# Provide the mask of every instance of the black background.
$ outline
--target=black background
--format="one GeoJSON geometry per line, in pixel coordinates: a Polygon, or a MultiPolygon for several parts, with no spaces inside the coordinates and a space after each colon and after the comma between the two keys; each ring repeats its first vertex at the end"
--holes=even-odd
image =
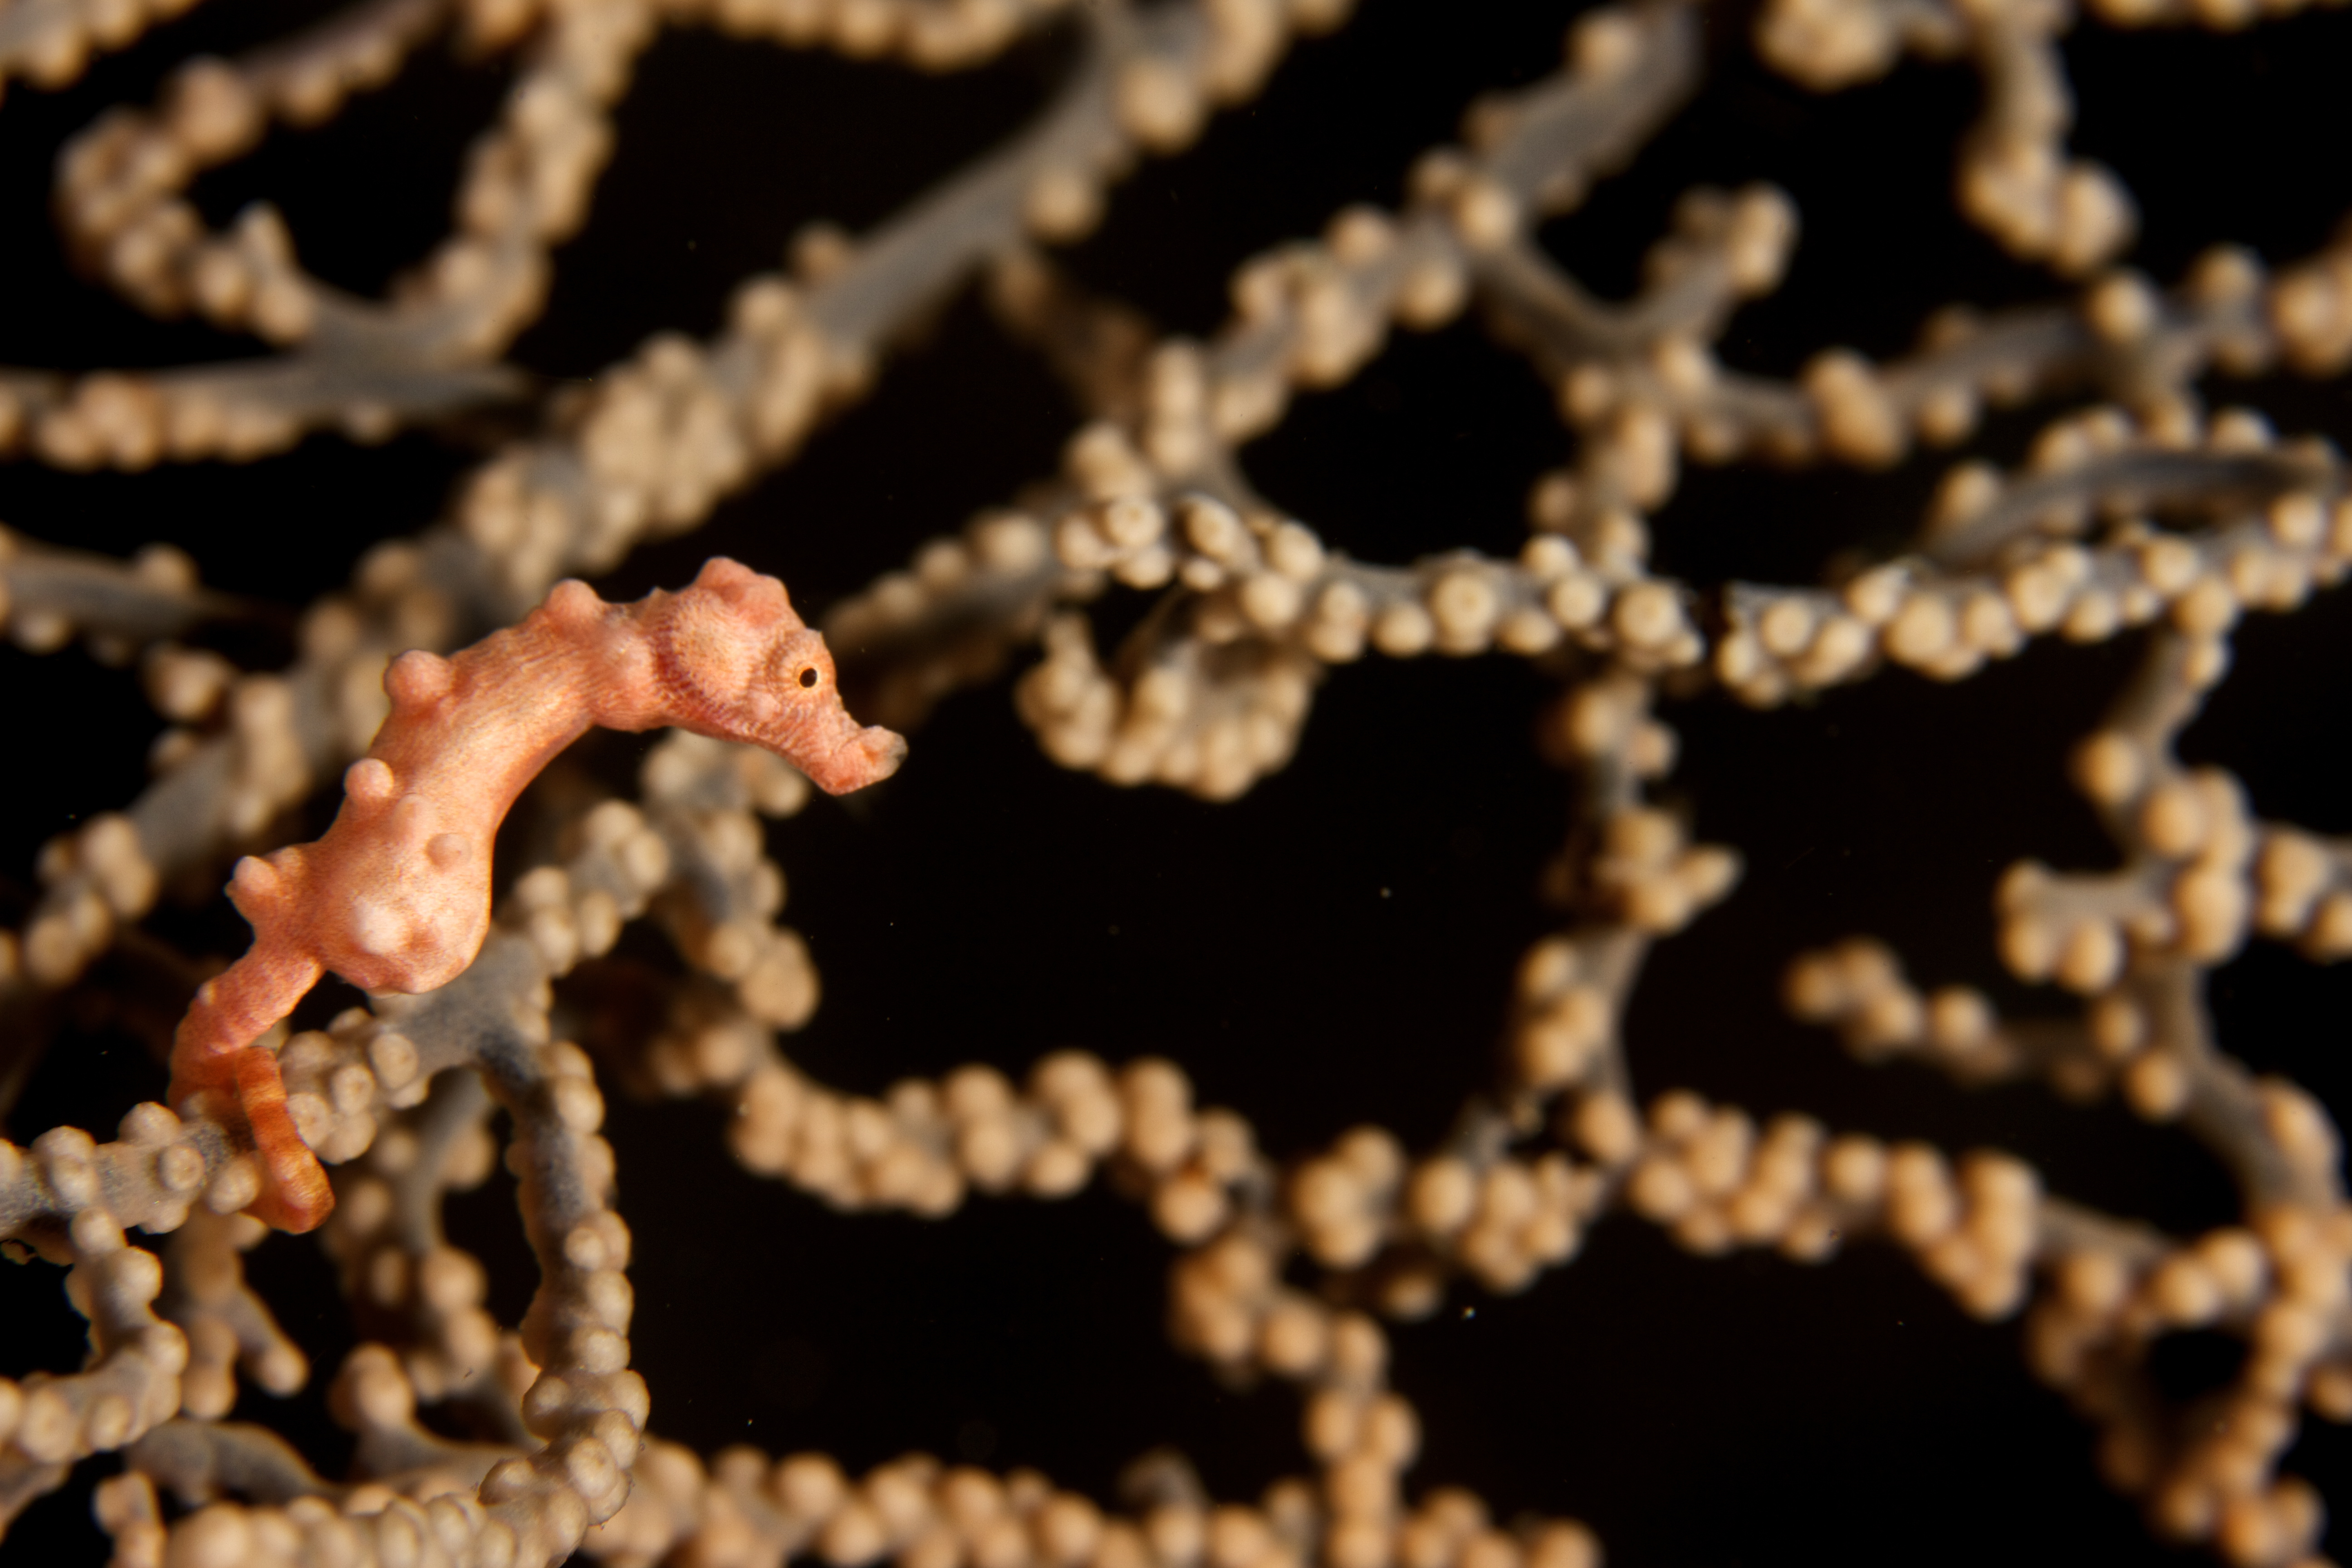
{"type": "MultiPolygon", "coordinates": [[[[1171,1056],[1286,1158],[1370,1120],[1423,1145],[1486,1076],[1517,956],[1553,922],[1536,884],[1564,828],[1569,784],[1529,743],[1547,685],[1516,661],[1430,659],[1344,668],[1324,686],[1295,763],[1232,805],[1112,788],[1044,762],[997,684],[951,700],[919,731],[899,778],[771,830],[826,995],[791,1054],[821,1080],[862,1092],[978,1058],[1016,1072],[1053,1047],[1171,1056]]],[[[2089,1432],[2021,1366],[2016,1326],[1968,1321],[1894,1251],[1867,1246],[1819,1268],[1756,1255],[1700,1261],[1622,1218],[1518,1299],[1459,1290],[1437,1319],[1394,1332],[1394,1377],[1426,1428],[1409,1486],[1472,1485],[1503,1519],[1528,1510],[1585,1518],[1620,1564],[2131,1562],[2169,1556],[2093,1475],[2089,1432]]],[[[730,1163],[717,1109],[614,1096],[609,1126],[637,1249],[635,1345],[660,1434],[697,1447],[824,1448],[855,1471],[908,1449],[1045,1471],[1108,1502],[1129,1458],[1173,1442],[1226,1500],[1307,1469],[1287,1388],[1229,1389],[1164,1342],[1165,1247],[1139,1212],[1097,1186],[1070,1202],[975,1201],[948,1223],[843,1215],[730,1163]]],[[[2008,982],[1990,951],[1990,889],[2015,858],[2098,868],[2113,854],[2063,778],[2063,757],[2134,664],[2130,637],[2095,649],[2049,643],[1952,689],[1898,673],[1769,716],[1709,698],[1668,708],[1685,751],[1664,795],[1748,866],[1736,895],[1653,956],[1628,1021],[1635,1079],[1880,1133],[2019,1152],[2065,1194],[2189,1231],[2235,1216],[2227,1183],[2186,1138],[2026,1087],[1969,1094],[1912,1068],[1865,1069],[1780,1010],[1777,980],[1792,953],[1861,931],[1888,939],[1924,984],[1972,982],[2024,1013],[2064,1005],[2008,982]]],[[[644,57],[585,231],[556,254],[552,304],[512,357],[549,378],[592,376],[656,330],[715,331],[728,290],[812,218],[868,226],[1027,120],[1067,67],[1068,40],[1048,33],[980,71],[939,78],[671,31],[644,57]]],[[[1822,99],[1763,72],[1748,56],[1745,12],[1714,12],[1705,93],[1546,243],[1597,291],[1622,296],[1684,188],[1772,179],[1795,197],[1804,229],[1786,286],[1734,319],[1724,359],[1781,375],[1829,343],[1898,354],[1929,310],[2057,297],[1953,214],[1949,172],[1979,86],[1963,68],[1909,64],[1881,83],[1822,99]]],[[[1178,331],[1213,331],[1234,266],[1359,199],[1395,205],[1404,168],[1482,91],[1545,74],[1574,7],[1367,1],[1349,29],[1296,48],[1260,99],[1115,190],[1105,228],[1065,257],[1082,279],[1178,331]]],[[[688,537],[641,550],[597,586],[615,599],[682,581],[715,552],[779,573],[816,613],[1054,464],[1075,416],[1066,393],[965,294],[887,365],[876,394],[688,537]]],[[[2132,263],[2169,282],[2207,242],[2235,239],[2279,264],[2315,248],[2352,201],[2339,108],[2352,17],[2319,13],[2232,37],[2080,29],[2065,48],[2082,104],[2073,145],[2116,168],[2144,209],[2132,263]]],[[[1394,343],[1346,388],[1307,397],[1243,459],[1264,491],[1361,558],[1517,547],[1526,487],[1571,449],[1538,379],[1468,322],[1394,343]]],[[[325,437],[268,462],[85,477],[0,465],[0,520],[35,538],[116,552],[172,540],[222,589],[293,606],[341,582],[368,545],[427,524],[486,439],[479,427],[360,447],[325,437]]],[[[386,89],[196,184],[213,221],[266,195],[285,211],[305,263],[334,283],[375,291],[440,237],[464,146],[494,111],[509,69],[431,47],[386,89]]],[[[277,0],[215,0],[55,95],[12,84],[0,112],[0,363],[73,368],[179,363],[254,352],[198,326],[153,324],[70,274],[46,216],[60,142],[114,101],[147,102],[172,61],[272,38],[321,9],[277,0]]],[[[2240,633],[2237,668],[2182,749],[2238,771],[2261,815],[2351,832],[2352,610],[2342,590],[2240,633]]],[[[0,916],[21,922],[41,841],[135,795],[158,727],[127,670],[0,648],[0,916]]],[[[1810,580],[1837,551],[1895,546],[1948,458],[1920,458],[1885,475],[1694,470],[1654,523],[1660,568],[1696,582],[1810,580]]],[[[2260,943],[2214,973],[2210,995],[2227,1048],[2352,1112],[2351,976],[2260,943]]],[[[82,1007],[6,1111],[15,1141],[68,1121],[100,1133],[163,1080],[146,1047],[96,1005],[82,1007]]],[[[318,1371],[302,1396],[244,1401],[333,1470],[349,1452],[320,1399],[351,1331],[316,1247],[273,1237],[249,1266],[318,1371]]],[[[81,1332],[47,1265],[0,1268],[0,1373],[76,1365],[81,1332]]],[[[533,1281],[503,1175],[450,1205],[452,1235],[488,1261],[500,1320],[517,1319],[533,1281]]],[[[87,1502],[100,1458],[17,1524],[0,1564],[102,1560],[87,1502]]],[[[2266,409],[2284,431],[2352,435],[2345,387],[2282,378],[2205,391],[2266,409]]],[[[244,929],[217,897],[149,921],[190,952],[236,952],[244,929]]],[[[2352,1440],[2315,1423],[2288,1464],[2352,1507],[2352,1440]]],[[[2182,1335],[2159,1358],[2181,1393],[2229,1375],[2230,1342],[2182,1335]]],[[[623,784],[646,742],[606,735],[566,762],[623,784]]],[[[1995,419],[1973,449],[2015,461],[2049,407],[1995,419]]],[[[257,668],[287,658],[282,627],[231,639],[257,668]]],[[[614,962],[675,963],[640,932],[614,962]]]]}

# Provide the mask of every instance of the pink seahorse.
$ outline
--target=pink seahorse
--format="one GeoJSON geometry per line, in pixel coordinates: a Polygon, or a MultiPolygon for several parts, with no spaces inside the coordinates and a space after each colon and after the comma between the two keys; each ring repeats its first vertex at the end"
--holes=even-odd
{"type": "Polygon", "coordinates": [[[383,677],[392,709],[366,754],[345,772],[345,802],[323,838],[237,862],[228,893],[256,931],[250,951],[198,992],[174,1038],[171,1102],[205,1089],[234,1094],[263,1166],[264,1190],[247,1211],[283,1230],[305,1232],[324,1220],[334,1201],[323,1171],[289,1117],[276,1056],[252,1042],[289,1012],[328,969],[366,990],[417,994],[446,984],[473,961],[488,931],[492,841],[510,805],[550,760],[593,725],[629,732],[669,726],[765,748],[787,759],[826,792],[843,794],[890,775],[906,754],[905,740],[882,727],[860,727],[842,705],[825,643],[794,614],[782,583],[727,559],[712,559],[686,591],[612,605],[578,580],[562,582],[527,618],[446,659],[421,650],[402,654],[383,677]]]}

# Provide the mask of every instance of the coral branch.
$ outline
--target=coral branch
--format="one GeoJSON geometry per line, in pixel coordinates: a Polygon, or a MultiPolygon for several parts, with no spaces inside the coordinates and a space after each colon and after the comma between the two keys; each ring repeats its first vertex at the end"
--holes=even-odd
{"type": "Polygon", "coordinates": [[[233,617],[247,608],[226,596],[197,586],[193,563],[170,546],[150,547],[128,564],[83,552],[57,549],[0,529],[0,621],[19,647],[35,653],[49,653],[78,635],[88,639],[93,652],[120,664],[138,647],[186,632],[208,621],[233,617]]]}

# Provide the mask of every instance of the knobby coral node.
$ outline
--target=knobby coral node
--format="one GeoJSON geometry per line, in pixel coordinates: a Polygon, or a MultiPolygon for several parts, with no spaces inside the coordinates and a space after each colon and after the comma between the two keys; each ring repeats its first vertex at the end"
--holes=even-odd
{"type": "Polygon", "coordinates": [[[672,727],[775,752],[833,795],[856,790],[894,773],[907,752],[903,737],[877,726],[860,726],[841,702],[826,643],[794,613],[783,584],[730,560],[713,558],[687,590],[612,605],[578,580],[561,582],[523,621],[446,658],[414,649],[391,663],[383,681],[392,707],[366,753],[345,771],[345,800],[325,837],[237,862],[228,893],[256,931],[251,950],[199,992],[175,1035],[170,1099],[176,1105],[199,1093],[232,1099],[261,1162],[263,1187],[247,1212],[294,1233],[315,1228],[334,1205],[323,1171],[289,1113],[276,1056],[260,1040],[329,970],[370,991],[418,994],[449,984],[473,962],[489,931],[491,849],[499,827],[518,795],[556,754],[593,726],[631,731],[672,727]]]}

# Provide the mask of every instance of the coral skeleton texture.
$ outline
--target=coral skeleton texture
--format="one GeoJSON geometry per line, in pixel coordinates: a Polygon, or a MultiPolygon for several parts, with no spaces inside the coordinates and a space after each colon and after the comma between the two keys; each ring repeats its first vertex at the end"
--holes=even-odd
{"type": "Polygon", "coordinates": [[[2340,451],[2352,350],[2352,179],[2333,152],[2352,17],[2289,0],[1764,0],[1454,9],[1356,0],[0,0],[0,203],[47,206],[55,255],[11,227],[0,380],[0,591],[15,837],[0,878],[0,1563],[678,1568],[1597,1568],[1601,1561],[2113,1561],[2187,1547],[2240,1568],[2321,1568],[2352,1480],[2352,1218],[2342,1148],[2352,948],[2352,489],[2340,451]]]}

